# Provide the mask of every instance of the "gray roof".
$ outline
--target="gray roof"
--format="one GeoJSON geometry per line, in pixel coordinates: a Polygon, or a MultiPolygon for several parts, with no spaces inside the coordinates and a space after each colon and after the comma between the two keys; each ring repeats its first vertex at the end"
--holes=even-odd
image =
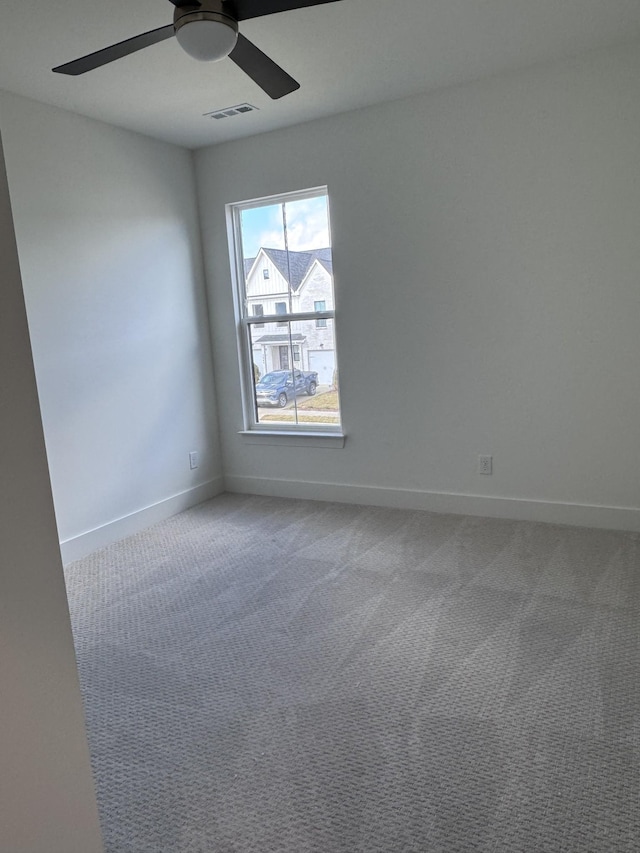
{"type": "MultiPolygon", "coordinates": [[[[330,247],[302,252],[288,251],[263,247],[261,248],[278,269],[284,278],[290,285],[293,292],[297,291],[313,263],[318,260],[331,276],[332,274],[332,259],[330,247]]],[[[245,276],[248,275],[255,261],[255,257],[244,261],[245,276]]]]}
{"type": "MultiPolygon", "coordinates": [[[[290,338],[288,334],[278,335],[274,334],[272,335],[264,335],[252,342],[255,344],[260,343],[289,343],[290,338]]],[[[291,335],[292,342],[301,342],[307,339],[305,335],[296,333],[291,335]]]]}

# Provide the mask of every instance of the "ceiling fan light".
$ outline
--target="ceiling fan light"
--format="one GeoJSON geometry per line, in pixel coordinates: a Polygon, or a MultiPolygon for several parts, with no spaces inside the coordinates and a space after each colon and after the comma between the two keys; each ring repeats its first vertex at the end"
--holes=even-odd
{"type": "Polygon", "coordinates": [[[216,61],[228,56],[236,45],[238,34],[234,26],[223,21],[199,18],[182,23],[176,29],[176,39],[184,51],[196,60],[205,61],[216,61]]]}

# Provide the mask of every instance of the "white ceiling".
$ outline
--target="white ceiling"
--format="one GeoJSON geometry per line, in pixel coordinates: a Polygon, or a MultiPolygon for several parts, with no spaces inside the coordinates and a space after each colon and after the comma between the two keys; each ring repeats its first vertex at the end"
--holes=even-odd
{"type": "Polygon", "coordinates": [[[246,21],[240,30],[301,82],[300,90],[278,101],[272,101],[228,59],[217,63],[201,64],[184,55],[174,38],[77,78],[51,74],[50,68],[136,34],[171,23],[173,8],[167,0],[13,0],[3,6],[0,22],[0,88],[192,148],[261,132],[360,107],[543,62],[570,57],[589,50],[640,39],[640,0],[347,0],[246,21]],[[204,113],[244,102],[254,104],[260,111],[220,121],[202,117],[204,113]]]}

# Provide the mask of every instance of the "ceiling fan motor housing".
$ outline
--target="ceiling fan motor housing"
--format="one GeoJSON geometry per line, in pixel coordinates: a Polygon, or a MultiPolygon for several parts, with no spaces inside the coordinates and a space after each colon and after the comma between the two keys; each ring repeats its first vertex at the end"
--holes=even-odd
{"type": "Polygon", "coordinates": [[[229,55],[235,46],[238,38],[238,22],[224,12],[222,0],[200,0],[199,5],[187,5],[176,7],[174,13],[174,26],[176,37],[182,48],[193,58],[203,61],[216,61],[229,55]]]}

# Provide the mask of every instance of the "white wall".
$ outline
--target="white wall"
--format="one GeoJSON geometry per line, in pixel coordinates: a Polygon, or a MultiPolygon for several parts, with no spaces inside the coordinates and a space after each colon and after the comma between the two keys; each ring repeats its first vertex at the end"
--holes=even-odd
{"type": "Polygon", "coordinates": [[[191,152],[6,93],[0,93],[0,107],[9,182],[60,536],[71,559],[219,491],[222,486],[206,304],[191,152]],[[187,453],[198,449],[201,467],[191,472],[187,453]]]}
{"type": "Polygon", "coordinates": [[[228,485],[238,489],[400,504],[640,528],[640,454],[637,449],[640,419],[640,53],[634,46],[392,103],[197,152],[196,161],[208,272],[223,447],[228,485]],[[347,442],[343,450],[258,445],[237,435],[242,426],[224,204],[324,184],[329,187],[333,233],[342,401],[347,442]],[[494,454],[494,476],[475,473],[477,453],[494,454]]]}
{"type": "Polygon", "coordinates": [[[32,361],[2,151],[0,142],[0,701],[0,850],[4,853],[99,853],[102,849],[67,604],[32,361]]]}

